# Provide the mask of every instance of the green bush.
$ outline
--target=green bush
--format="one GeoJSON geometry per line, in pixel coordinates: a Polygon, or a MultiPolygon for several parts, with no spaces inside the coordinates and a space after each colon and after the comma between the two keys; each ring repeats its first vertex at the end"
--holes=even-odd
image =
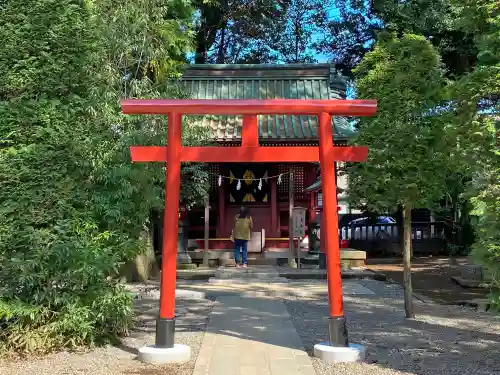
{"type": "Polygon", "coordinates": [[[464,29],[474,37],[478,52],[478,60],[473,71],[457,81],[454,87],[454,96],[457,100],[458,106],[456,110],[458,126],[456,132],[459,136],[457,144],[469,165],[472,177],[471,185],[473,193],[472,203],[474,208],[472,214],[477,216],[475,243],[472,248],[472,256],[485,267],[492,279],[491,301],[500,313],[500,153],[499,140],[500,122],[497,117],[500,112],[500,104],[498,100],[498,92],[500,92],[500,16],[499,18],[500,5],[497,0],[483,0],[472,2],[463,2],[456,0],[455,4],[459,10],[458,20],[464,29]]]}
{"type": "Polygon", "coordinates": [[[141,236],[152,208],[162,204],[161,188],[164,174],[160,165],[131,165],[127,146],[138,141],[143,144],[155,142],[165,134],[164,120],[136,118],[128,119],[120,113],[118,100],[129,95],[151,96],[163,94],[149,77],[150,73],[169,76],[169,67],[181,65],[177,59],[188,45],[189,35],[181,21],[191,13],[188,4],[177,0],[170,1],[143,0],[125,5],[118,1],[34,0],[12,0],[0,3],[0,73],[0,221],[0,352],[42,353],[63,348],[77,348],[116,341],[129,328],[132,316],[130,295],[115,281],[119,268],[143,250],[141,236]],[[179,19],[173,22],[169,15],[174,14],[179,19]]]}
{"type": "Polygon", "coordinates": [[[87,145],[95,126],[89,109],[95,106],[95,96],[91,91],[100,83],[91,73],[97,65],[98,39],[94,33],[92,13],[80,2],[65,0],[14,0],[2,4],[0,34],[3,44],[0,54],[0,172],[1,187],[0,192],[0,318],[2,325],[0,332],[0,348],[4,351],[40,353],[61,347],[73,348],[109,341],[126,332],[131,320],[131,297],[118,285],[106,278],[132,251],[120,237],[99,227],[94,215],[86,206],[92,187],[91,177],[94,169],[87,145]]]}
{"type": "MultiPolygon", "coordinates": [[[[479,175],[475,181],[477,189],[481,189],[478,194],[472,201],[475,205],[475,213],[478,217],[476,243],[474,244],[472,254],[474,258],[484,266],[487,272],[491,275],[492,289],[490,296],[491,301],[498,311],[500,311],[500,150],[497,149],[484,163],[486,167],[481,175],[479,175]]],[[[495,134],[492,131],[492,148],[496,147],[494,138],[495,134]]]]}

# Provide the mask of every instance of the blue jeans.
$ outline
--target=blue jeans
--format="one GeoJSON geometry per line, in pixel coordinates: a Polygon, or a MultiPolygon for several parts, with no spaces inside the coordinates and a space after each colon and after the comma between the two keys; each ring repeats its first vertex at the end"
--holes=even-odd
{"type": "Polygon", "coordinates": [[[240,264],[240,250],[241,248],[242,256],[242,264],[247,264],[247,250],[248,240],[238,239],[234,239],[234,257],[236,264],[240,264]]]}

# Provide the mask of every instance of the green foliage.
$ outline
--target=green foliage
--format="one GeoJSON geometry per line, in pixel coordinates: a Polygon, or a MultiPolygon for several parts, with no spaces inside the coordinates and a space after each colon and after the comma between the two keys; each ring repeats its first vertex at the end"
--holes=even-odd
{"type": "Polygon", "coordinates": [[[477,50],[471,33],[467,30],[460,28],[456,22],[458,7],[452,0],[434,0],[430,1],[414,0],[397,1],[389,0],[375,0],[371,1],[351,0],[332,0],[339,12],[339,17],[328,17],[322,22],[324,32],[317,44],[317,51],[330,56],[342,73],[347,76],[352,77],[352,71],[362,59],[365,54],[373,49],[377,33],[381,31],[396,32],[399,36],[405,33],[423,35],[436,47],[446,67],[447,74],[451,77],[457,77],[471,71],[476,60],[477,50]]]}
{"type": "Polygon", "coordinates": [[[372,52],[368,53],[355,71],[357,78],[356,87],[359,98],[378,99],[377,115],[371,118],[362,119],[355,143],[369,147],[368,162],[353,165],[348,169],[349,187],[349,195],[356,204],[366,204],[369,209],[378,210],[404,205],[411,208],[428,207],[444,195],[443,188],[447,174],[446,167],[449,147],[444,136],[444,127],[441,119],[432,111],[442,99],[442,90],[445,83],[440,58],[434,47],[421,36],[407,34],[399,39],[393,34],[382,33],[376,46],[372,52]]]}
{"type": "Polygon", "coordinates": [[[251,64],[285,62],[311,62],[315,60],[312,53],[313,33],[322,31],[317,27],[318,21],[326,11],[328,2],[296,0],[267,0],[255,2],[236,0],[220,0],[206,1],[198,0],[193,3],[199,12],[199,17],[196,23],[196,48],[195,63],[215,63],[219,64],[228,63],[242,63],[251,64]]]}
{"type": "Polygon", "coordinates": [[[492,276],[495,290],[491,297],[500,311],[500,239],[500,155],[499,140],[500,122],[498,116],[500,109],[499,95],[500,91],[500,7],[497,1],[481,0],[477,1],[456,2],[457,9],[460,11],[458,21],[463,28],[474,34],[479,52],[478,63],[473,72],[459,80],[453,87],[453,94],[457,100],[457,107],[454,130],[462,151],[460,155],[471,169],[474,213],[478,218],[476,242],[473,248],[473,256],[483,264],[492,276]],[[481,113],[480,108],[488,107],[488,113],[481,113]]]}
{"type": "Polygon", "coordinates": [[[0,58],[1,81],[0,126],[2,137],[0,153],[0,201],[2,207],[0,221],[0,275],[1,319],[11,321],[1,330],[2,348],[30,352],[37,352],[59,346],[77,346],[94,342],[126,331],[129,318],[130,298],[117,286],[105,279],[123,253],[115,235],[99,230],[86,204],[92,167],[86,148],[88,133],[95,129],[89,110],[95,103],[91,93],[98,80],[87,72],[96,70],[96,62],[92,57],[99,51],[92,25],[92,15],[86,7],[71,1],[34,0],[30,1],[10,1],[3,6],[1,14],[2,27],[0,35],[4,43],[0,58]]]}
{"type": "Polygon", "coordinates": [[[287,63],[311,63],[315,62],[315,58],[312,47],[314,34],[321,32],[316,21],[324,7],[324,2],[320,0],[291,0],[289,5],[277,21],[277,27],[269,32],[267,46],[268,49],[276,61],[287,63]]]}
{"type": "MultiPolygon", "coordinates": [[[[164,118],[122,116],[118,100],[126,96],[154,97],[179,97],[183,95],[179,88],[169,80],[178,77],[178,68],[184,64],[184,54],[190,47],[190,26],[192,11],[189,3],[178,0],[167,1],[145,0],[125,4],[116,0],[95,1],[51,0],[13,0],[0,4],[0,34],[3,44],[0,54],[0,246],[0,350],[33,353],[112,342],[127,331],[131,320],[131,296],[113,280],[122,264],[134,258],[142,249],[141,233],[148,221],[152,209],[162,206],[164,171],[160,165],[131,165],[127,146],[134,144],[161,144],[166,138],[166,122],[164,118]]],[[[184,168],[190,173],[183,186],[184,198],[188,204],[200,199],[206,186],[206,174],[201,167],[188,165],[184,168]]],[[[185,142],[198,144],[206,140],[206,131],[186,124],[185,142]]]]}

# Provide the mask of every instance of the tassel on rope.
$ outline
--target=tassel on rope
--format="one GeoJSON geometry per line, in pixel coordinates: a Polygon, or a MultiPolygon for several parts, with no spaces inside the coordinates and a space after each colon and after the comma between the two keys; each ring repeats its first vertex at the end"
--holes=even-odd
{"type": "Polygon", "coordinates": [[[278,185],[280,185],[282,181],[282,174],[279,174],[277,182],[278,185]]]}
{"type": "Polygon", "coordinates": [[[223,176],[219,175],[218,180],[218,186],[220,187],[222,184],[222,177],[223,176]]]}
{"type": "Polygon", "coordinates": [[[261,190],[262,190],[262,178],[259,179],[258,189],[261,190]]]}
{"type": "Polygon", "coordinates": [[[236,188],[238,190],[242,189],[241,188],[241,180],[238,179],[237,185],[236,188]]]}

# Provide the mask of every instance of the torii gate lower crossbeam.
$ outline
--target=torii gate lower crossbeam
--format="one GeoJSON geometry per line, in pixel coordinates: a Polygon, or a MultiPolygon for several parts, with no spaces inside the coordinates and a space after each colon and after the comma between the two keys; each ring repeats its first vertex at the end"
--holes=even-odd
{"type": "Polygon", "coordinates": [[[174,346],[176,272],[178,217],[180,192],[181,162],[320,162],[322,188],[323,192],[323,222],[322,235],[325,239],[329,304],[329,341],[331,346],[348,346],[348,339],[343,304],[339,246],[335,168],[335,161],[359,162],[366,160],[368,149],[364,147],[334,147],[333,142],[331,115],[356,116],[370,116],[376,113],[376,101],[372,100],[147,100],[134,99],[121,101],[122,110],[126,114],[168,114],[168,146],[131,146],[132,162],[166,162],[166,184],[159,316],[157,322],[155,347],[160,348],[170,348],[174,346]],[[184,114],[209,115],[243,115],[242,142],[240,147],[225,148],[211,147],[183,147],[181,137],[182,118],[184,114]],[[279,115],[318,115],[319,147],[259,147],[257,119],[258,114],[279,115]]]}

